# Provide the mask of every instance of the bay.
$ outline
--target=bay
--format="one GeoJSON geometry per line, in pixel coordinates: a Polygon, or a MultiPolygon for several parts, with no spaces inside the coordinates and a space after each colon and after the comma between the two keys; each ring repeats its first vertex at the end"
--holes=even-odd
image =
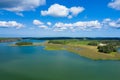
{"type": "MultiPolygon", "coordinates": [[[[85,58],[82,57],[74,53],[63,50],[48,51],[44,49],[44,46],[24,46],[20,47],[16,46],[17,47],[7,46],[7,45],[13,43],[0,43],[0,80],[120,80],[120,61],[95,61],[85,58]]],[[[39,41],[42,42],[44,41],[39,41]]],[[[37,42],[39,42],[38,40],[37,42]]]]}

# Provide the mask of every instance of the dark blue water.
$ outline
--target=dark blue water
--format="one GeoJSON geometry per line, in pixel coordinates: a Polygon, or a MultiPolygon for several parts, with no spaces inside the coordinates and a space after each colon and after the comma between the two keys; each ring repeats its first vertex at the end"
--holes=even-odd
{"type": "MultiPolygon", "coordinates": [[[[19,47],[15,47],[7,46],[8,44],[12,44],[10,43],[1,43],[0,46],[0,80],[120,80],[120,61],[93,61],[89,59],[84,58],[76,54],[66,51],[50,51],[44,50],[44,46],[31,46],[19,47]]],[[[36,42],[40,42],[42,41],[38,41],[36,42]]]]}

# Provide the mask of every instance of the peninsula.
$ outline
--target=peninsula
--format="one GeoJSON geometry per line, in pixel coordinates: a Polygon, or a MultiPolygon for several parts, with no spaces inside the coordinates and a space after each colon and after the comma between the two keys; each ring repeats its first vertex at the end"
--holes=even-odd
{"type": "Polygon", "coordinates": [[[69,40],[48,40],[45,44],[46,47],[44,48],[47,50],[65,50],[76,53],[77,54],[84,57],[95,60],[120,60],[120,55],[118,51],[116,50],[118,49],[120,45],[120,41],[118,40],[84,40],[73,39],[69,40]]]}

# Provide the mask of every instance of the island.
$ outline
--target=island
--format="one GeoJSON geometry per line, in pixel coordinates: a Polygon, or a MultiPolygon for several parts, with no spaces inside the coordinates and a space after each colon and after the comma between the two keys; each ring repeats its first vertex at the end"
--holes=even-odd
{"type": "Polygon", "coordinates": [[[17,46],[30,46],[34,44],[31,42],[18,42],[14,44],[17,46]]]}
{"type": "Polygon", "coordinates": [[[84,57],[94,60],[120,60],[120,54],[117,50],[120,46],[120,40],[85,40],[73,39],[69,39],[67,40],[50,40],[46,41],[45,45],[45,49],[48,50],[66,50],[77,54],[84,57]]]}
{"type": "Polygon", "coordinates": [[[17,42],[13,44],[10,44],[10,46],[42,46],[43,44],[44,43],[34,42],[22,41],[18,42],[17,42]]]}

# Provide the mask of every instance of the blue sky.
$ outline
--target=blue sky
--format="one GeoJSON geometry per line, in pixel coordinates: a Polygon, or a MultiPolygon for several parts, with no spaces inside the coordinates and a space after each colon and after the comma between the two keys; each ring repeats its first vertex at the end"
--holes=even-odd
{"type": "Polygon", "coordinates": [[[4,1],[0,1],[0,37],[120,37],[120,0],[2,0],[4,1]]]}

